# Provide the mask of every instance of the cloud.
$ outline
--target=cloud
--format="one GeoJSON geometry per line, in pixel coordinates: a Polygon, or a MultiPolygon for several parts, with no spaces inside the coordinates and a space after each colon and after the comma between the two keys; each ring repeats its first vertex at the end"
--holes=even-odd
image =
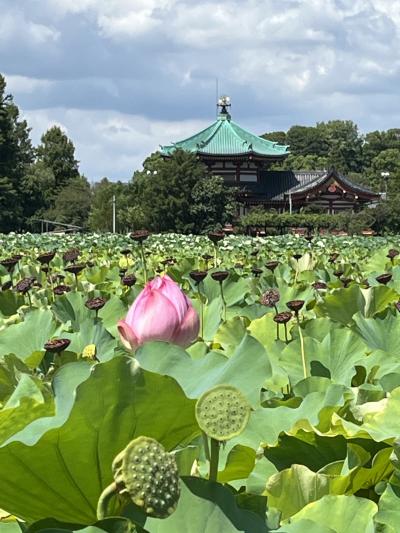
{"type": "Polygon", "coordinates": [[[215,78],[219,79],[220,92],[231,94],[233,119],[258,133],[273,129],[284,129],[295,123],[310,124],[327,119],[344,118],[355,120],[365,130],[398,126],[397,99],[400,77],[400,0],[206,0],[21,0],[17,3],[0,0],[0,64],[8,76],[9,88],[14,94],[16,101],[35,124],[35,131],[54,120],[64,123],[77,147],[84,171],[92,178],[107,174],[114,177],[129,176],[156,145],[196,132],[196,125],[208,125],[215,116],[215,78]]]}
{"type": "Polygon", "coordinates": [[[175,121],[171,122],[150,120],[143,116],[127,115],[110,110],[96,111],[84,111],[77,109],[51,108],[24,112],[24,116],[32,128],[32,137],[37,144],[40,140],[41,133],[53,125],[58,125],[72,138],[76,147],[76,156],[80,163],[80,171],[92,180],[98,180],[105,176],[110,178],[128,180],[132,175],[134,170],[141,168],[145,156],[158,149],[160,144],[166,144],[188,136],[209,124],[204,121],[175,121]]]}

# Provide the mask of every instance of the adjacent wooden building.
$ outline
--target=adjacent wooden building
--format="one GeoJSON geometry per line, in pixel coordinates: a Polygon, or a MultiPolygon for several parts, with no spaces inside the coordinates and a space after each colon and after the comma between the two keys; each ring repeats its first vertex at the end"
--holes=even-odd
{"type": "Polygon", "coordinates": [[[242,215],[252,207],[261,205],[267,209],[274,208],[280,211],[298,211],[303,207],[311,204],[320,206],[330,213],[334,213],[344,210],[357,210],[368,204],[375,202],[379,199],[379,194],[353,182],[333,169],[312,172],[298,171],[270,170],[272,164],[283,161],[289,153],[289,147],[263,138],[248,132],[233,121],[229,112],[230,102],[229,97],[222,97],[218,103],[220,110],[217,120],[205,129],[186,139],[161,148],[161,154],[168,158],[177,148],[196,153],[198,158],[206,165],[212,174],[222,176],[227,184],[237,187],[242,215]]]}

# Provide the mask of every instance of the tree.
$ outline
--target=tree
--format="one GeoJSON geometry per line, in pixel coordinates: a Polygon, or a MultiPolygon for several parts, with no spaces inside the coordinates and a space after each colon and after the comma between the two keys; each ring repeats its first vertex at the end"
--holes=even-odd
{"type": "Polygon", "coordinates": [[[285,160],[281,166],[281,168],[289,170],[300,171],[304,171],[327,170],[328,168],[328,159],[329,158],[310,154],[305,156],[299,154],[298,156],[290,154],[285,160]]]}
{"type": "Polygon", "coordinates": [[[370,176],[370,181],[378,190],[383,191],[387,190],[389,194],[396,194],[398,191],[400,183],[400,149],[394,148],[389,148],[379,153],[372,161],[371,167],[369,172],[370,176]],[[382,176],[382,173],[386,173],[388,172],[390,176],[382,176]]]}
{"type": "Polygon", "coordinates": [[[116,223],[117,231],[123,231],[127,230],[129,225],[127,221],[127,211],[131,202],[130,196],[132,185],[127,183],[117,182],[110,182],[107,178],[103,178],[102,180],[94,185],[92,189],[92,200],[89,218],[89,226],[92,231],[112,231],[112,218],[113,214],[112,201],[114,194],[116,198],[116,223]]]}
{"type": "Polygon", "coordinates": [[[400,149],[400,129],[390,129],[386,131],[375,131],[367,133],[365,137],[365,141],[363,147],[363,152],[364,166],[369,168],[372,164],[372,160],[383,151],[391,148],[396,149],[400,149]]]}
{"type": "Polygon", "coordinates": [[[193,202],[190,208],[190,213],[194,220],[197,220],[197,224],[196,231],[200,233],[208,232],[218,228],[219,229],[226,223],[231,222],[237,211],[237,203],[236,198],[237,188],[225,186],[223,177],[219,176],[207,176],[195,184],[191,195],[193,202]]]}
{"type": "Polygon", "coordinates": [[[268,132],[260,136],[263,138],[271,141],[276,142],[281,145],[286,145],[287,143],[287,136],[286,132],[282,131],[275,131],[271,132],[268,132]]]}
{"type": "Polygon", "coordinates": [[[31,164],[22,180],[22,194],[24,209],[24,217],[29,226],[31,218],[42,218],[43,212],[50,208],[55,198],[55,178],[51,169],[45,166],[43,162],[39,161],[31,164]]]}
{"type": "Polygon", "coordinates": [[[316,128],[322,138],[324,138],[328,146],[328,164],[330,168],[334,167],[339,171],[345,173],[352,172],[360,172],[363,168],[363,139],[359,134],[357,125],[348,120],[335,120],[325,123],[319,123],[316,128]]]}
{"type": "Polygon", "coordinates": [[[33,161],[33,150],[29,135],[29,129],[25,120],[20,120],[18,107],[14,103],[12,96],[6,93],[6,80],[0,73],[0,207],[0,231],[9,231],[18,229],[23,224],[23,204],[21,196],[23,178],[26,170],[33,161]]]}
{"type": "Polygon", "coordinates": [[[54,205],[44,213],[44,217],[55,221],[80,226],[86,229],[88,220],[91,203],[91,193],[90,186],[86,178],[80,175],[70,180],[68,184],[60,190],[55,199],[54,205]]]}
{"type": "Polygon", "coordinates": [[[326,136],[322,130],[315,127],[310,127],[295,125],[290,128],[287,133],[286,140],[290,148],[290,152],[294,155],[301,155],[305,156],[308,155],[327,156],[329,151],[329,144],[326,136]]]}
{"type": "Polygon", "coordinates": [[[53,126],[41,137],[41,143],[37,149],[37,153],[38,161],[42,162],[47,167],[52,170],[55,178],[55,184],[57,191],[67,185],[71,179],[79,177],[78,162],[75,158],[75,148],[72,142],[58,126],[53,126]]]}
{"type": "Polygon", "coordinates": [[[232,192],[224,185],[222,178],[211,178],[206,167],[197,159],[196,155],[182,150],[176,150],[170,158],[164,159],[158,154],[153,154],[143,163],[143,171],[135,173],[130,194],[131,202],[130,206],[127,210],[127,217],[132,229],[143,227],[156,231],[171,231],[184,233],[205,231],[207,227],[222,225],[229,218],[232,207],[232,192]],[[224,210],[222,203],[226,202],[224,210]]]}

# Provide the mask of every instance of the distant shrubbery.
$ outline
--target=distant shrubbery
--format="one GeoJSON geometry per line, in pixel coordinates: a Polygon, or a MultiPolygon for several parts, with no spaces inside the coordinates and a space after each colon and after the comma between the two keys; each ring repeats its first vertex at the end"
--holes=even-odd
{"type": "Polygon", "coordinates": [[[243,231],[248,231],[252,228],[262,229],[274,234],[287,232],[291,228],[306,228],[308,232],[313,233],[323,230],[328,231],[345,231],[350,234],[359,234],[364,230],[369,228],[380,234],[393,234],[400,233],[400,196],[398,195],[387,201],[381,201],[375,209],[368,208],[356,213],[345,212],[332,215],[324,213],[287,213],[279,214],[258,208],[254,209],[240,219],[240,226],[243,231]]]}

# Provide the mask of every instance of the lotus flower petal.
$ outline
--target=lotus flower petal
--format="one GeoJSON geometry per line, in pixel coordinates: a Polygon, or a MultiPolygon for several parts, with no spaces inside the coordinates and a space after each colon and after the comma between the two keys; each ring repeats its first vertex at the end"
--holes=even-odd
{"type": "Polygon", "coordinates": [[[173,339],[173,342],[183,347],[187,347],[197,338],[199,331],[200,326],[200,322],[198,314],[195,310],[191,305],[188,309],[184,318],[176,332],[173,339]]]}
{"type": "Polygon", "coordinates": [[[179,321],[177,313],[173,304],[158,290],[149,290],[146,297],[140,299],[135,308],[132,321],[130,325],[138,339],[139,344],[152,340],[171,341],[176,330],[179,325],[179,321]]]}
{"type": "Polygon", "coordinates": [[[131,350],[135,350],[138,345],[138,341],[131,328],[126,322],[125,320],[120,320],[117,325],[120,336],[121,341],[126,348],[131,350]]]}

